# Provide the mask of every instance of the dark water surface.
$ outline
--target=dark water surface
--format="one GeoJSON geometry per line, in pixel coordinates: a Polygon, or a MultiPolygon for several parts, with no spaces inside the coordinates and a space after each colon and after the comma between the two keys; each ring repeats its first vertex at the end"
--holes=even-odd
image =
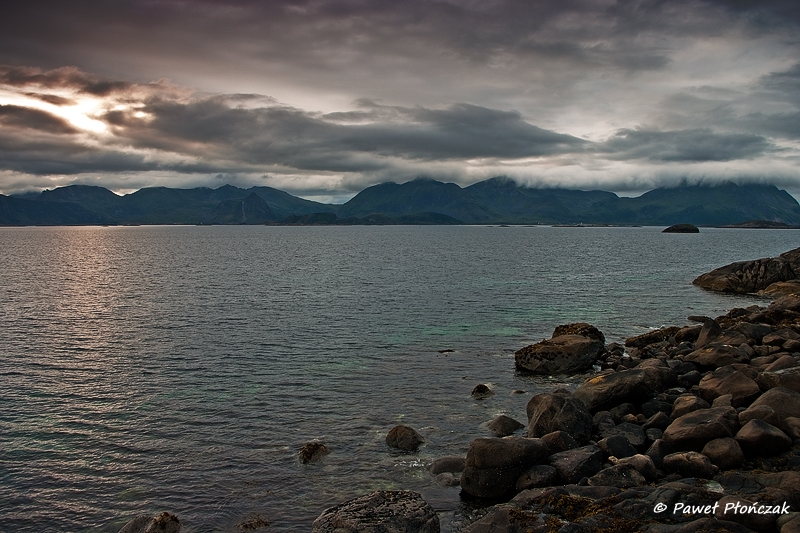
{"type": "Polygon", "coordinates": [[[458,531],[471,509],[459,501],[458,489],[437,488],[423,466],[441,454],[463,454],[472,438],[489,435],[481,424],[503,413],[525,422],[525,404],[532,394],[578,378],[529,378],[514,374],[513,351],[550,335],[557,324],[584,320],[598,326],[611,342],[664,325],[683,325],[690,314],[715,315],[764,300],[710,294],[690,285],[696,275],[731,261],[773,256],[800,245],[800,231],[703,229],[699,235],[661,234],[659,228],[425,227],[83,227],[79,228],[0,228],[0,531],[116,532],[133,515],[168,510],[179,515],[187,532],[232,531],[250,513],[259,513],[273,524],[266,532],[310,531],[311,523],[326,507],[377,489],[417,489],[439,510],[444,531],[458,531]],[[416,455],[389,451],[382,439],[397,422],[417,427],[428,442],[416,455]],[[295,453],[312,438],[325,442],[333,452],[319,464],[300,466],[295,453]],[[477,383],[489,383],[498,394],[485,402],[470,399],[470,391],[477,383]]]}

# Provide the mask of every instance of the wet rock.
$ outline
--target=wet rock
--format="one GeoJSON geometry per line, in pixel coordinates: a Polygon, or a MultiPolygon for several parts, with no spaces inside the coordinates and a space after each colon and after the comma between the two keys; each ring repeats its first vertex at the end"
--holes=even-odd
{"type": "Polygon", "coordinates": [[[167,512],[163,512],[155,517],[147,515],[139,515],[127,523],[118,533],[179,533],[181,529],[181,525],[177,516],[167,512]]]}
{"type": "Polygon", "coordinates": [[[237,531],[255,531],[269,527],[271,524],[267,518],[258,513],[250,513],[234,526],[237,531]]]}
{"type": "Polygon", "coordinates": [[[473,389],[471,393],[471,397],[475,399],[485,399],[494,396],[495,394],[487,385],[483,384],[477,384],[473,389]]]}
{"type": "Polygon", "coordinates": [[[618,464],[602,470],[593,476],[589,477],[588,482],[589,486],[611,486],[621,488],[627,488],[634,487],[646,484],[648,482],[643,475],[637,471],[634,466],[625,464],[618,464]]]}
{"type": "Polygon", "coordinates": [[[456,474],[449,472],[442,472],[444,473],[437,474],[434,478],[437,484],[442,487],[451,487],[460,486],[460,476],[456,474]]]}
{"type": "Polygon", "coordinates": [[[553,393],[536,394],[528,403],[526,409],[529,420],[527,435],[531,437],[540,437],[555,431],[566,431],[580,443],[584,444],[590,440],[592,433],[592,416],[583,404],[570,395],[567,391],[557,391],[553,393]]]}
{"type": "Polygon", "coordinates": [[[591,367],[603,351],[605,346],[603,342],[583,335],[562,335],[522,348],[515,353],[515,362],[517,369],[535,374],[544,375],[571,373],[585,371],[591,367]]]}
{"type": "Polygon", "coordinates": [[[762,393],[756,382],[748,377],[743,373],[736,370],[731,366],[724,366],[708,374],[700,380],[698,393],[700,397],[709,402],[723,395],[731,395],[730,405],[736,408],[749,405],[762,393]]]}
{"type": "Polygon", "coordinates": [[[686,452],[679,452],[667,455],[663,461],[663,466],[665,470],[676,473],[685,477],[698,477],[706,479],[710,479],[716,474],[718,470],[711,462],[707,456],[697,452],[690,451],[686,452]]]}
{"type": "Polygon", "coordinates": [[[748,363],[750,359],[747,351],[743,348],[727,345],[711,345],[695,350],[684,357],[684,361],[692,362],[703,368],[713,369],[736,363],[748,363]]]}
{"type": "Polygon", "coordinates": [[[523,424],[505,415],[500,415],[489,423],[488,428],[496,437],[503,437],[511,435],[518,430],[525,427],[523,424]]]}
{"type": "Polygon", "coordinates": [[[670,415],[672,419],[676,419],[684,415],[694,411],[711,408],[711,406],[708,402],[698,397],[691,394],[687,394],[678,397],[673,404],[673,409],[671,415],[670,415]]]}
{"type": "Polygon", "coordinates": [[[677,378],[675,372],[667,367],[660,367],[652,366],[644,368],[640,367],[634,369],[602,375],[590,379],[581,384],[573,393],[573,397],[584,403],[590,412],[594,412],[611,408],[626,402],[639,403],[647,400],[655,394],[673,385],[677,378]]]}
{"type": "Polygon", "coordinates": [[[678,450],[701,450],[706,443],[714,439],[734,436],[738,428],[738,415],[735,409],[722,407],[718,408],[703,409],[691,412],[676,419],[664,432],[663,439],[678,450]]]}
{"type": "Polygon", "coordinates": [[[541,437],[542,439],[548,447],[550,454],[576,448],[580,446],[580,445],[570,434],[565,431],[556,431],[547,434],[541,437]]]}
{"type": "Polygon", "coordinates": [[[620,459],[633,456],[638,453],[636,449],[624,435],[614,435],[598,441],[597,446],[608,456],[613,456],[620,459]]]}
{"type": "Polygon", "coordinates": [[[603,453],[597,446],[592,445],[588,445],[583,447],[565,451],[551,455],[548,459],[549,463],[557,470],[560,477],[566,484],[575,484],[583,478],[592,476],[602,469],[603,453]]]}
{"type": "Polygon", "coordinates": [[[385,441],[388,446],[406,451],[412,451],[417,449],[424,441],[421,435],[415,430],[409,426],[403,425],[399,425],[392,428],[387,435],[385,441]]]}
{"type": "Polygon", "coordinates": [[[524,472],[518,479],[516,485],[517,492],[532,488],[550,486],[557,482],[558,476],[557,470],[553,467],[549,465],[535,465],[524,472]]]}
{"type": "Polygon", "coordinates": [[[310,464],[318,461],[329,454],[330,450],[323,444],[319,442],[309,442],[304,445],[298,454],[299,461],[303,464],[310,464]]]}
{"type": "Polygon", "coordinates": [[[549,452],[546,445],[541,439],[513,437],[503,438],[481,438],[473,440],[468,449],[465,468],[461,477],[462,490],[469,495],[481,498],[500,499],[508,497],[515,492],[517,480],[529,468],[543,461],[549,452]]]}
{"type": "Polygon", "coordinates": [[[362,497],[348,501],[324,511],[312,524],[312,533],[438,533],[440,529],[439,518],[431,506],[423,500],[420,494],[410,491],[377,491],[362,497]]]}
{"type": "Polygon", "coordinates": [[[785,433],[776,427],[762,420],[754,419],[749,422],[738,431],[735,438],[745,453],[760,456],[768,456],[775,455],[787,450],[791,447],[792,441],[785,433]]]}
{"type": "Polygon", "coordinates": [[[720,469],[724,470],[738,466],[744,462],[744,455],[738,442],[734,438],[726,437],[712,440],[708,442],[702,450],[702,454],[709,458],[712,463],[720,469]]]}
{"type": "Polygon", "coordinates": [[[458,473],[463,471],[465,467],[465,458],[461,456],[447,456],[434,460],[428,467],[428,471],[435,476],[442,473],[458,473]]]}

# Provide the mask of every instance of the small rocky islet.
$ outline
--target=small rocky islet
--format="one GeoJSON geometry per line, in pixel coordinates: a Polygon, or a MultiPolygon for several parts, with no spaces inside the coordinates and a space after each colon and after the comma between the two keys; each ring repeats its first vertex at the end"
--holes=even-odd
{"type": "MultiPolygon", "coordinates": [[[[517,370],[542,375],[581,372],[594,367],[600,370],[573,390],[558,389],[533,396],[527,404],[527,426],[503,415],[488,425],[494,437],[478,437],[471,442],[465,456],[441,457],[428,466],[434,484],[461,487],[461,497],[490,504],[484,516],[463,529],[469,533],[596,533],[626,531],[657,533],[728,532],[800,533],[800,247],[775,258],[735,263],[700,276],[693,283],[705,289],[736,293],[757,293],[778,298],[768,305],[733,309],[720,317],[688,317],[694,325],[666,327],[627,339],[624,344],[606,343],[601,331],[587,323],[558,326],[550,339],[522,348],[514,355],[517,370]],[[513,435],[526,427],[525,437],[513,435]]],[[[373,532],[437,533],[440,529],[437,513],[414,491],[378,491],[325,510],[312,525],[313,533],[373,532]]],[[[412,427],[398,426],[387,434],[386,445],[413,452],[424,440],[412,427]]],[[[154,518],[139,517],[120,532],[156,531],[154,518]]],[[[472,396],[480,400],[491,398],[491,389],[479,384],[472,396]]]]}

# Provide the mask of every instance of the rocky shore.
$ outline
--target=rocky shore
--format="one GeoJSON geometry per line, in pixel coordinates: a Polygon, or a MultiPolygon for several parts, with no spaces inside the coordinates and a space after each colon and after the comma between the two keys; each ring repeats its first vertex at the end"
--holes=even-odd
{"type": "MultiPolygon", "coordinates": [[[[573,390],[558,389],[535,395],[527,403],[526,424],[502,415],[487,425],[494,437],[475,437],[464,456],[441,457],[428,466],[432,484],[461,487],[461,497],[490,504],[485,515],[464,529],[470,533],[530,532],[587,533],[638,531],[651,533],[732,532],[800,533],[800,292],[784,289],[785,294],[768,305],[736,308],[719,317],[689,317],[690,325],[667,327],[609,345],[600,330],[584,322],[556,327],[551,339],[520,349],[514,358],[518,371],[550,375],[596,369],[596,373],[573,390]]],[[[379,491],[325,510],[313,524],[313,532],[439,532],[439,518],[418,493],[407,491],[379,491]]],[[[720,291],[753,292],[800,277],[799,248],[775,258],[733,264],[702,276],[701,286],[720,291]]],[[[413,428],[398,425],[387,434],[387,446],[412,452],[425,441],[413,428]]],[[[480,385],[472,392],[477,401],[491,401],[491,389],[480,385]]],[[[320,454],[318,446],[301,453],[302,462],[313,461],[320,454]]],[[[122,531],[157,531],[141,517],[141,528],[122,531]]]]}

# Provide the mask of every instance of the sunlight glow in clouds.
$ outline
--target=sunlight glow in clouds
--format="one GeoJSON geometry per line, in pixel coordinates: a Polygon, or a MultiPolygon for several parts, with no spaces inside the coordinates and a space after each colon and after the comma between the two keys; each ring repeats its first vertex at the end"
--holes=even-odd
{"type": "Polygon", "coordinates": [[[62,92],[51,92],[47,94],[36,94],[41,97],[37,98],[31,93],[16,92],[0,88],[0,105],[11,105],[41,110],[58,117],[62,118],[77,128],[91,133],[100,134],[108,133],[107,125],[97,118],[105,109],[106,103],[103,99],[96,97],[90,97],[62,92]],[[47,98],[53,96],[73,102],[66,105],[55,105],[41,99],[42,97],[47,98]]]}

